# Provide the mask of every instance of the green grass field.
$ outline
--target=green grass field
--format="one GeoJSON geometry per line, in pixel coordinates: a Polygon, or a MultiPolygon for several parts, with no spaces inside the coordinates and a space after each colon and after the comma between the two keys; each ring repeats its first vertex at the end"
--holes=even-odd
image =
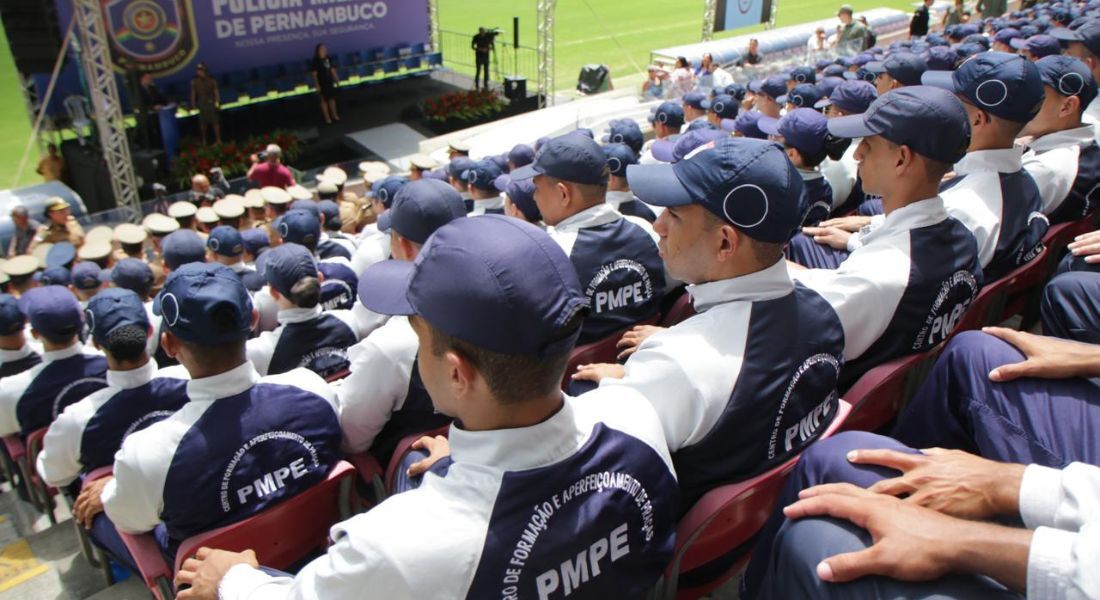
{"type": "MultiPolygon", "coordinates": [[[[701,37],[703,1],[697,0],[559,0],[556,17],[556,84],[559,89],[572,88],[581,65],[597,62],[607,64],[615,77],[627,76],[645,69],[650,50],[698,41],[701,37]]],[[[0,28],[0,177],[0,189],[34,183],[39,178],[32,172],[39,156],[33,155],[18,182],[14,179],[23,150],[31,131],[4,31],[0,28]]],[[[535,47],[535,0],[439,0],[441,30],[474,33],[479,26],[500,27],[510,36],[513,15],[520,18],[521,45],[535,47]]],[[[883,6],[909,10],[913,0],[777,0],[777,25],[782,26],[830,17],[841,3],[848,1],[858,11],[883,6]]],[[[719,33],[718,37],[732,36],[763,27],[719,33]]]]}

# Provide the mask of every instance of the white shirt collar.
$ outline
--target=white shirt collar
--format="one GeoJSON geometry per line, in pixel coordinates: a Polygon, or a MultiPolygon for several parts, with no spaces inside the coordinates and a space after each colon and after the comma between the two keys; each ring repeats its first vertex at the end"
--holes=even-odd
{"type": "Polygon", "coordinates": [[[147,383],[154,377],[158,367],[154,359],[149,359],[147,363],[135,369],[125,371],[107,370],[106,377],[108,386],[124,390],[138,387],[147,383]]]}
{"type": "Polygon", "coordinates": [[[615,209],[618,210],[622,203],[634,200],[634,195],[632,191],[608,191],[606,194],[606,202],[615,209]]]}
{"type": "Polygon", "coordinates": [[[25,342],[21,348],[17,350],[6,350],[0,349],[0,364],[16,361],[27,357],[34,353],[34,349],[30,345],[25,342]]]}
{"type": "Polygon", "coordinates": [[[572,455],[583,442],[587,434],[578,430],[571,398],[563,394],[563,406],[557,413],[540,423],[527,427],[481,431],[462,430],[457,424],[450,428],[449,439],[452,456],[455,462],[484,466],[505,471],[525,470],[552,464],[572,455]]]}
{"type": "Polygon", "coordinates": [[[250,270],[243,261],[239,261],[226,266],[235,273],[239,273],[250,270]]]}
{"type": "Polygon", "coordinates": [[[1033,140],[1028,146],[1029,152],[1042,152],[1061,147],[1077,145],[1087,145],[1095,140],[1095,133],[1093,124],[1085,124],[1080,127],[1053,132],[1033,140]]]}
{"type": "Polygon", "coordinates": [[[297,323],[309,321],[315,319],[321,315],[322,311],[320,304],[310,308],[300,308],[282,309],[277,312],[277,320],[280,325],[284,325],[292,323],[297,323]]]}
{"type": "Polygon", "coordinates": [[[876,226],[865,227],[860,234],[860,238],[864,244],[870,243],[874,238],[936,224],[948,218],[943,201],[939,195],[929,199],[914,202],[891,212],[876,226]]]}
{"type": "Polygon", "coordinates": [[[237,367],[221,374],[203,378],[190,380],[187,384],[187,391],[189,400],[194,402],[213,401],[217,399],[232,396],[248,390],[260,380],[260,376],[250,361],[246,361],[237,367]]]}
{"type": "Polygon", "coordinates": [[[488,199],[479,199],[473,201],[473,209],[470,214],[484,214],[487,210],[498,209],[503,209],[504,205],[504,199],[500,196],[488,199]]]}
{"type": "Polygon", "coordinates": [[[819,179],[824,176],[819,167],[815,167],[812,169],[808,169],[798,168],[797,170],[803,181],[809,181],[819,179]]]}
{"type": "Polygon", "coordinates": [[[600,226],[621,219],[622,215],[613,207],[606,203],[601,203],[577,213],[548,228],[558,232],[566,232],[600,226]]]}
{"type": "Polygon", "coordinates": [[[691,297],[696,312],[703,312],[721,304],[737,301],[746,301],[751,302],[769,300],[785,296],[793,290],[793,283],[789,275],[785,260],[779,260],[772,266],[757,272],[737,277],[688,286],[687,290],[691,297]]]}
{"type": "Polygon", "coordinates": [[[43,354],[43,361],[47,363],[64,359],[81,354],[85,347],[78,341],[70,346],[61,350],[49,351],[45,351],[43,354]]]}
{"type": "Polygon", "coordinates": [[[993,171],[1001,173],[1013,173],[1022,169],[1022,148],[1015,147],[1006,149],[981,150],[969,152],[959,161],[954,165],[954,169],[958,175],[993,171]]]}

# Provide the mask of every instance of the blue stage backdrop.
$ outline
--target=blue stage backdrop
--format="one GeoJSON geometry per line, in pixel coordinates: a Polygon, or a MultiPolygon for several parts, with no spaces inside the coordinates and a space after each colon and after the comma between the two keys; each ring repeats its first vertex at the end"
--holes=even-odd
{"type": "Polygon", "coordinates": [[[774,0],[718,0],[714,31],[732,30],[744,27],[755,25],[769,21],[771,17],[774,0]]]}
{"type": "MultiPolygon", "coordinates": [[[[295,62],[302,63],[312,57],[316,43],[324,43],[332,56],[376,48],[422,44],[428,41],[429,29],[427,0],[100,0],[106,28],[111,41],[116,67],[124,59],[133,63],[139,71],[150,72],[160,81],[183,81],[192,78],[195,64],[204,63],[216,74],[295,62]]],[[[56,0],[63,30],[73,12],[71,0],[56,0]]]]}

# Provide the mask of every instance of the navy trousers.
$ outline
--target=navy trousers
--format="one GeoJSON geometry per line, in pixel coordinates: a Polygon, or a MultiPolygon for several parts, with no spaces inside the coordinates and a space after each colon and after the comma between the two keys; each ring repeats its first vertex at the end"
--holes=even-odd
{"type": "Polygon", "coordinates": [[[789,522],[782,514],[782,508],[794,502],[802,489],[825,483],[846,482],[865,488],[882,479],[895,476],[898,472],[882,467],[854,465],[845,458],[849,450],[886,448],[913,453],[918,452],[889,438],[865,432],[845,432],[833,438],[813,444],[803,455],[787,483],[768,523],[761,533],[750,564],[742,582],[741,598],[785,599],[790,598],[944,598],[1020,598],[987,578],[971,576],[950,576],[936,581],[916,584],[897,581],[884,577],[868,577],[842,584],[826,583],[817,577],[815,569],[820,561],[833,555],[861,550],[871,545],[870,534],[848,522],[829,518],[810,518],[789,522]]]}
{"type": "Polygon", "coordinates": [[[1041,304],[1041,316],[1044,333],[1065,339],[1100,345],[1100,273],[1089,271],[1068,271],[1054,277],[1044,289],[1041,304]]]}
{"type": "Polygon", "coordinates": [[[1003,383],[989,381],[988,374],[995,367],[1024,360],[1024,355],[1013,346],[990,335],[974,331],[962,333],[951,341],[910,404],[902,413],[892,437],[905,445],[916,448],[940,447],[967,451],[993,460],[1061,468],[1075,461],[1100,465],[1100,378],[1045,379],[1025,378],[1003,383]]]}
{"type": "Polygon", "coordinates": [[[828,246],[816,243],[811,237],[799,232],[791,239],[785,252],[787,259],[791,261],[811,269],[836,269],[851,254],[846,250],[838,250],[828,246]]]}

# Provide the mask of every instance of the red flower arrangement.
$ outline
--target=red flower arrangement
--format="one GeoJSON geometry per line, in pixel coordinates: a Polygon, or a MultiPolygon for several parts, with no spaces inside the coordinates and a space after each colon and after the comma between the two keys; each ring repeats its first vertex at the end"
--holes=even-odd
{"type": "Polygon", "coordinates": [[[179,154],[173,163],[172,175],[184,189],[190,187],[190,180],[193,175],[199,173],[208,173],[211,168],[220,166],[228,179],[245,174],[251,165],[250,155],[263,151],[267,144],[273,143],[279,145],[283,153],[284,161],[289,162],[298,157],[303,149],[299,137],[287,130],[276,130],[270,134],[262,136],[252,136],[243,141],[230,141],[219,144],[203,145],[193,138],[189,138],[182,141],[179,154]]]}
{"type": "Polygon", "coordinates": [[[422,107],[425,115],[430,121],[443,122],[448,120],[473,121],[490,117],[503,112],[505,105],[503,98],[497,91],[489,90],[472,90],[448,93],[438,97],[429,99],[424,102],[422,107]]]}

